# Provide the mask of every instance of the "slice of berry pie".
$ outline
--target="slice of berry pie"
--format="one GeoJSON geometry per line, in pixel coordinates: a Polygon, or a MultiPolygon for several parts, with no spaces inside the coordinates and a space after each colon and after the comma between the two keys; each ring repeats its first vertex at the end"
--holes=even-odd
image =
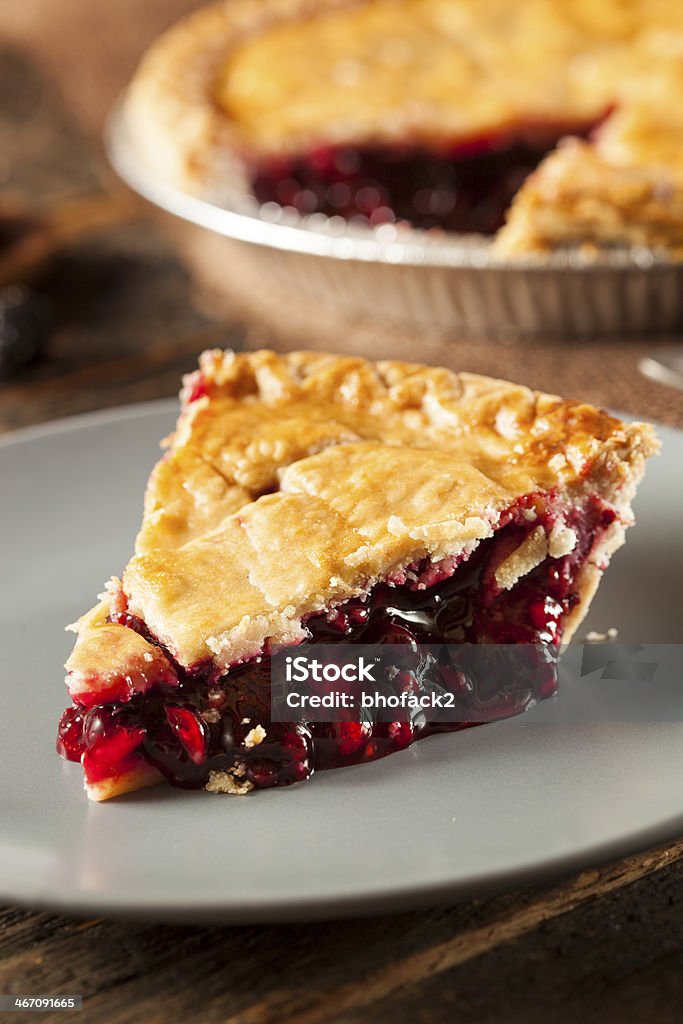
{"type": "Polygon", "coordinates": [[[678,98],[683,87],[683,7],[671,0],[526,0],[513,4],[506,0],[236,0],[203,8],[166,33],[147,55],[133,81],[127,100],[127,120],[140,150],[162,177],[219,199],[244,194],[307,214],[321,213],[375,226],[401,220],[418,227],[496,236],[495,252],[505,260],[566,246],[644,245],[669,257],[683,254],[683,119],[678,98]],[[568,138],[576,145],[554,152],[558,141],[568,138]]]}
{"type": "MultiPolygon", "coordinates": [[[[99,604],[74,626],[79,638],[67,665],[67,684],[73,702],[60,721],[58,749],[66,758],[82,761],[88,795],[99,801],[163,779],[180,786],[234,793],[304,780],[316,769],[363,762],[408,746],[414,739],[464,723],[271,721],[270,658],[274,645],[308,643],[517,644],[556,646],[576,632],[611,554],[622,542],[634,491],[657,441],[649,424],[624,424],[601,410],[494,379],[418,365],[300,352],[287,355],[209,351],[185,382],[179,423],[149,481],[136,552],[120,578],[111,580],[99,604]]],[[[507,695],[492,700],[490,719],[524,709],[507,695]]],[[[552,694],[555,680],[551,672],[533,697],[552,694]]]]}

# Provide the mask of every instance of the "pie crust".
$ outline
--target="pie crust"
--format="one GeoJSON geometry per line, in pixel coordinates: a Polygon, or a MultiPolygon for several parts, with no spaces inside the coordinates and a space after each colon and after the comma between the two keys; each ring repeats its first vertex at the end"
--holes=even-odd
{"type": "MultiPolygon", "coordinates": [[[[450,577],[509,521],[511,508],[526,525],[523,543],[518,541],[498,561],[492,584],[498,593],[508,592],[545,560],[572,558],[587,501],[610,512],[579,565],[574,598],[562,616],[563,640],[568,640],[579,626],[605,566],[632,519],[629,505],[647,459],[659,446],[649,424],[625,424],[600,409],[490,378],[413,364],[300,352],[283,355],[268,351],[239,354],[217,351],[203,353],[198,370],[185,379],[178,425],[150,478],[136,551],[120,579],[113,578],[97,606],[74,625],[78,639],[67,666],[69,691],[79,709],[143,699],[157,687],[173,698],[178,681],[199,671],[230,682],[230,670],[262,655],[275,644],[300,642],[307,637],[307,622],[368,598],[377,586],[413,586],[428,592],[434,581],[450,577]],[[553,518],[544,523],[537,512],[552,504],[553,518]]],[[[97,779],[88,792],[98,800],[160,779],[145,762],[127,764],[120,778],[97,779]]],[[[245,755],[265,739],[261,723],[243,721],[245,755]]],[[[242,792],[248,779],[237,777],[230,784],[216,776],[212,786],[242,792]]]]}
{"type": "Polygon", "coordinates": [[[683,13],[667,0],[580,0],[567,6],[550,0],[529,0],[514,6],[502,0],[236,0],[200,9],[166,33],[147,53],[128,91],[127,116],[138,147],[160,174],[189,190],[227,196],[249,193],[261,167],[295,167],[301,157],[313,162],[340,147],[394,153],[394,168],[410,153],[464,161],[476,151],[494,154],[530,140],[541,154],[563,136],[593,130],[587,143],[552,151],[519,192],[493,251],[504,259],[569,245],[645,245],[669,256],[680,256],[683,234],[683,118],[677,98],[683,86],[683,13]]]}

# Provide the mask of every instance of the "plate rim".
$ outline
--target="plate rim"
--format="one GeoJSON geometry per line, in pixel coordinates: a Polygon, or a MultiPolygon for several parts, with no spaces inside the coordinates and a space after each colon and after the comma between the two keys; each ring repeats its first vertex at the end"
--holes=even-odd
{"type": "Polygon", "coordinates": [[[58,433],[70,433],[90,424],[96,425],[121,419],[135,418],[162,411],[163,406],[168,406],[169,410],[180,409],[179,398],[176,396],[115,405],[42,421],[0,433],[0,448],[9,447],[13,444],[40,440],[58,433]]]}
{"type": "Polygon", "coordinates": [[[32,896],[0,889],[0,900],[7,904],[80,916],[100,915],[115,919],[146,920],[165,923],[246,925],[292,923],[365,917],[452,905],[471,899],[558,880],[582,870],[596,869],[609,863],[642,853],[683,835],[683,808],[679,814],[614,842],[603,842],[584,848],[581,852],[567,854],[520,868],[486,873],[475,878],[413,886],[388,888],[380,893],[350,895],[338,892],[325,897],[270,899],[267,903],[250,901],[240,903],[215,901],[151,900],[147,902],[126,903],[112,897],[82,895],[76,890],[64,898],[32,896]]]}

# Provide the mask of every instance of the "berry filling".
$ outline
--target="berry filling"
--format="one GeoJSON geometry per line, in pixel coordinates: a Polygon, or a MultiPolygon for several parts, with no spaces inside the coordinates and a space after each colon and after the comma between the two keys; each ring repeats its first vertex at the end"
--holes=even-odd
{"type": "MultiPolygon", "coordinates": [[[[463,670],[445,662],[434,667],[439,685],[477,713],[476,721],[491,721],[521,712],[556,691],[556,661],[565,618],[579,600],[576,576],[597,543],[616,518],[616,513],[595,496],[580,506],[561,510],[550,495],[535,495],[518,502],[504,514],[493,537],[480,543],[467,559],[409,566],[395,582],[377,584],[364,598],[355,598],[328,613],[314,615],[305,622],[308,643],[347,644],[479,645],[463,670]],[[571,550],[559,557],[546,556],[536,567],[504,590],[499,572],[540,527],[549,538],[557,528],[572,536],[571,550]],[[504,677],[490,672],[491,644],[531,645],[517,672],[504,677]]],[[[88,785],[114,778],[139,766],[152,766],[177,787],[200,788],[215,774],[228,776],[243,789],[285,786],[306,779],[315,771],[373,760],[409,746],[412,742],[438,732],[455,731],[474,724],[471,716],[459,721],[431,720],[422,712],[406,721],[345,720],[326,723],[305,721],[275,722],[271,720],[271,658],[268,652],[221,675],[209,661],[188,671],[175,664],[180,682],[174,687],[159,685],[124,702],[72,705],[60,720],[57,749],[65,759],[82,761],[88,785]]],[[[156,643],[141,621],[121,610],[116,619],[156,643]]],[[[399,685],[415,692],[423,685],[417,676],[406,673],[399,685]]]]}
{"type": "Polygon", "coordinates": [[[493,234],[503,225],[507,209],[527,176],[564,135],[587,137],[596,125],[591,124],[530,124],[472,140],[437,152],[409,146],[321,147],[305,155],[251,162],[251,190],[260,204],[272,202],[304,214],[320,213],[374,226],[401,220],[423,229],[436,228],[455,232],[493,234]]]}

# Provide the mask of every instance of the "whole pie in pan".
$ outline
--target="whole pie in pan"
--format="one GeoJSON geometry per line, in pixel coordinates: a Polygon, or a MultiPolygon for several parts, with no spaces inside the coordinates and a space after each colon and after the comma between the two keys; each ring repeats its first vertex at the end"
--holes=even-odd
{"type": "Polygon", "coordinates": [[[201,9],[164,35],[145,57],[128,93],[127,116],[137,144],[160,174],[191,190],[214,195],[245,194],[308,214],[316,212],[376,226],[397,220],[421,227],[494,236],[494,253],[506,259],[577,245],[589,253],[606,246],[644,246],[666,257],[680,258],[683,243],[683,6],[670,0],[456,0],[235,0],[201,9]]]}
{"type": "MultiPolygon", "coordinates": [[[[175,785],[236,794],[307,779],[315,770],[367,761],[403,748],[429,733],[463,726],[407,722],[281,722],[270,719],[270,656],[275,645],[300,643],[523,644],[554,648],[574,635],[609,560],[632,520],[630,500],[657,441],[649,424],[626,424],[601,410],[499,380],[420,365],[302,352],[288,354],[208,351],[184,384],[179,422],[149,480],[136,551],[120,579],[112,578],[98,604],[73,626],[79,637],[66,669],[71,704],[60,721],[58,751],[83,765],[87,795],[98,801],[165,779],[175,785]]],[[[492,707],[492,719],[522,708],[492,707]]]]}

